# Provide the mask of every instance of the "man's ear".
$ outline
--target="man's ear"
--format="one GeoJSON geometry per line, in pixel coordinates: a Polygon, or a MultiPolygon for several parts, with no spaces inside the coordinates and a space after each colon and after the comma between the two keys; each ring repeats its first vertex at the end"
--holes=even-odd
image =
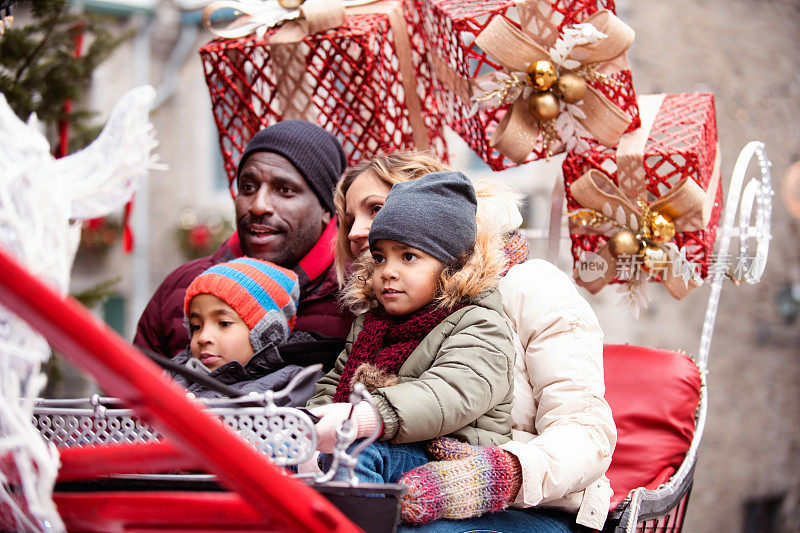
{"type": "Polygon", "coordinates": [[[331,220],[332,216],[332,214],[326,210],[323,211],[322,221],[323,229],[328,225],[331,220]]]}

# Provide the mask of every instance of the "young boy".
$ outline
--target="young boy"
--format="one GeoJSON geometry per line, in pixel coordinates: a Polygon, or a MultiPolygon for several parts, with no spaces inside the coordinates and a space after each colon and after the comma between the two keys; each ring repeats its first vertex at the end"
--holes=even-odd
{"type": "MultiPolygon", "coordinates": [[[[276,346],[286,343],[290,336],[296,318],[299,290],[297,275],[293,272],[268,262],[249,258],[241,258],[215,265],[196,277],[187,289],[184,303],[186,322],[191,342],[185,351],[172,359],[195,370],[208,372],[210,376],[245,393],[282,389],[303,367],[287,363],[280,354],[276,346]]],[[[222,395],[195,383],[190,383],[180,375],[173,375],[174,379],[197,397],[221,397],[222,395]]],[[[313,392],[313,381],[309,380],[307,385],[292,393],[288,405],[303,406],[313,392]]]]}

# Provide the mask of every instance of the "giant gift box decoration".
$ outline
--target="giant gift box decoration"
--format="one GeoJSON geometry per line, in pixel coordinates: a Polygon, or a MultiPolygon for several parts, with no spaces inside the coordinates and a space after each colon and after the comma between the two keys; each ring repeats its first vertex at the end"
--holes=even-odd
{"type": "Polygon", "coordinates": [[[263,127],[284,119],[303,119],[318,124],[335,135],[342,143],[350,165],[381,150],[429,150],[440,159],[447,160],[441,119],[432,102],[431,77],[423,40],[412,32],[419,25],[418,15],[405,11],[400,1],[309,0],[298,9],[275,14],[279,7],[229,0],[210,3],[204,12],[205,24],[219,37],[201,48],[200,52],[226,171],[232,185],[240,156],[250,138],[263,127]],[[221,29],[215,28],[212,21],[213,13],[233,7],[242,14],[237,21],[221,29]]]}
{"type": "Polygon", "coordinates": [[[722,205],[718,148],[713,94],[703,93],[664,94],[639,97],[642,126],[639,130],[626,134],[615,149],[596,147],[582,154],[569,153],[563,164],[576,282],[595,294],[609,283],[627,283],[632,293],[646,281],[660,281],[673,297],[680,299],[696,288],[707,275],[722,205]]]}
{"type": "Polygon", "coordinates": [[[447,122],[495,171],[569,150],[586,150],[595,139],[608,146],[614,146],[622,134],[639,126],[638,111],[626,54],[634,36],[634,31],[615,16],[614,0],[419,0],[413,1],[423,14],[425,34],[430,44],[432,66],[447,122]]]}

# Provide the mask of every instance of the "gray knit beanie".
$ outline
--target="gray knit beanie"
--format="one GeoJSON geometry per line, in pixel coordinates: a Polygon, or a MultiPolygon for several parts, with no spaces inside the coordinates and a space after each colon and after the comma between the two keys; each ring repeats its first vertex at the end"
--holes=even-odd
{"type": "Polygon", "coordinates": [[[312,189],[325,209],[331,213],[335,212],[333,193],[335,186],[347,166],[347,160],[341,144],[333,135],[316,125],[301,120],[286,120],[270,126],[258,132],[249,142],[241,157],[237,170],[237,180],[247,157],[257,152],[272,152],[284,157],[292,163],[312,189]]]}
{"type": "Polygon", "coordinates": [[[384,204],[373,221],[369,235],[369,242],[371,249],[378,240],[393,240],[424,251],[447,265],[456,264],[463,253],[471,254],[474,248],[477,232],[476,215],[477,203],[474,189],[469,179],[461,172],[442,171],[427,174],[419,179],[394,184],[384,204]]]}

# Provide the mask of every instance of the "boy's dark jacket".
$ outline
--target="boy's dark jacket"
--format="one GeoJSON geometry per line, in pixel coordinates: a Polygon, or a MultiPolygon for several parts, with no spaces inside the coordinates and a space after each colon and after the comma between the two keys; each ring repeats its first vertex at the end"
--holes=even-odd
{"type": "MultiPolygon", "coordinates": [[[[209,376],[246,394],[253,392],[262,393],[270,390],[281,391],[296,374],[311,364],[331,361],[342,347],[343,342],[315,338],[304,332],[293,333],[286,343],[278,347],[268,346],[257,353],[244,365],[236,361],[229,362],[209,373],[209,376]]],[[[324,373],[319,371],[306,379],[285,398],[275,401],[280,405],[303,407],[314,392],[314,384],[324,373]]],[[[167,372],[177,383],[199,398],[221,398],[225,396],[172,372],[167,372]]],[[[172,358],[173,362],[184,365],[193,357],[187,347],[183,352],[172,358]]]]}

